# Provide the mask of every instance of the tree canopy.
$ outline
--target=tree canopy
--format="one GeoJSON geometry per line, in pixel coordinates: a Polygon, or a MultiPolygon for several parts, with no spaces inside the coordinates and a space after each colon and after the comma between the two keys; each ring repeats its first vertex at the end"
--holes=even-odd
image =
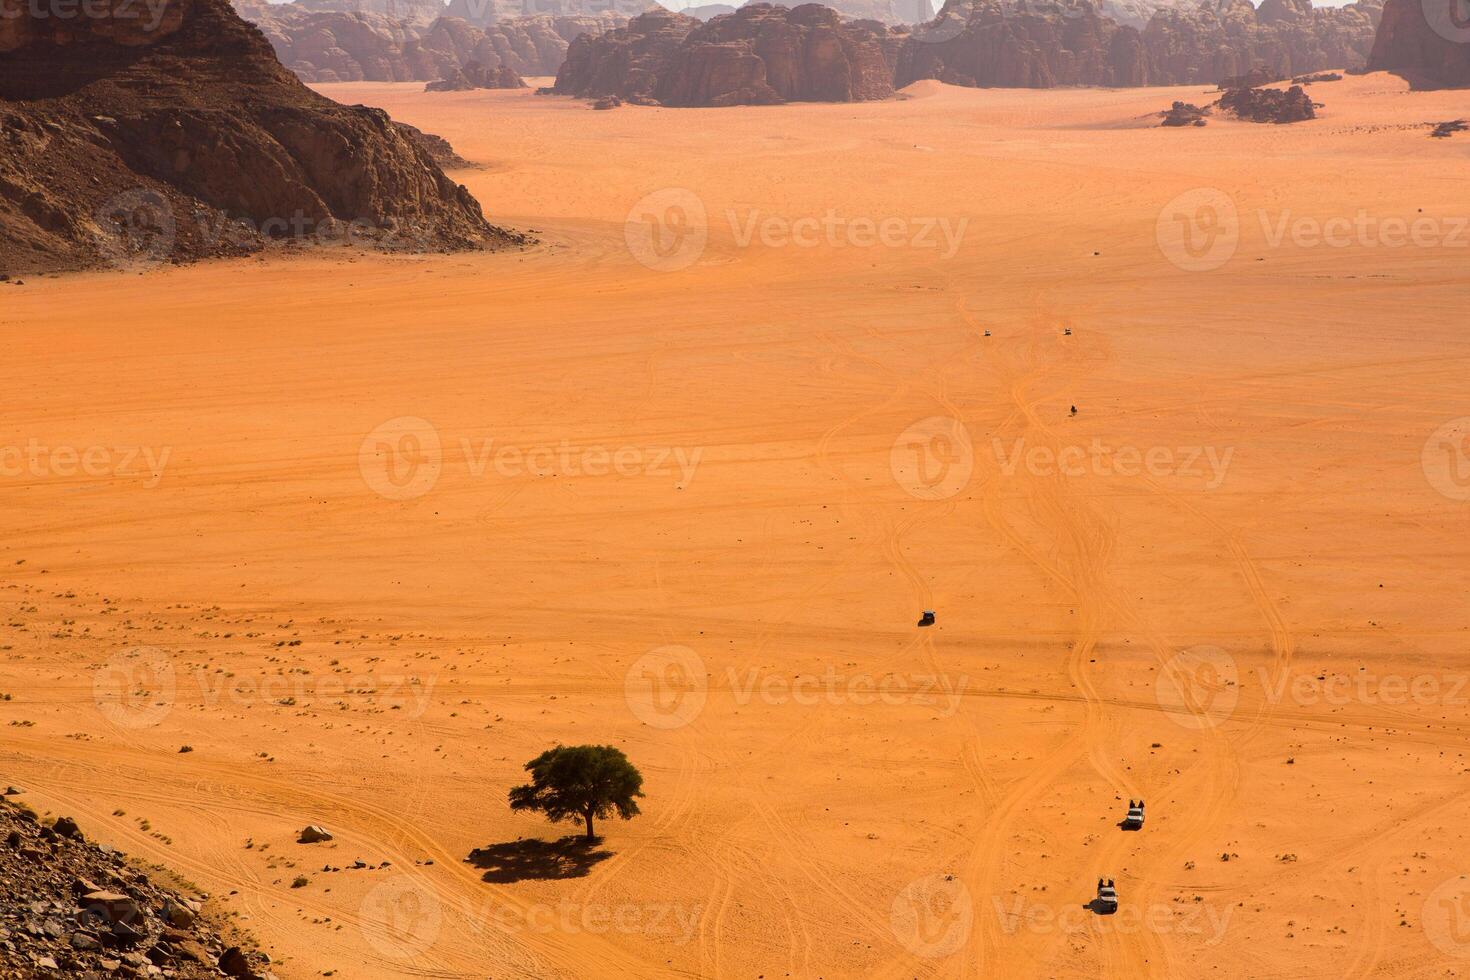
{"type": "Polygon", "coordinates": [[[556,746],[525,764],[524,769],[531,774],[532,782],[509,790],[509,803],[512,810],[542,811],[552,822],[580,819],[585,822],[586,839],[595,839],[593,818],[607,819],[614,813],[626,820],[641,813],[635,799],[642,796],[642,776],[620,749],[610,746],[583,745],[579,746],[556,746]]]}

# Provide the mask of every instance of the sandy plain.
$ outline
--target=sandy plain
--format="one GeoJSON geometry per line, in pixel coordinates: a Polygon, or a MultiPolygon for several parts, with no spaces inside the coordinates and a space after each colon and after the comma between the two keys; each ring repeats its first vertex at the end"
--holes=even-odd
{"type": "Polygon", "coordinates": [[[40,279],[3,291],[3,540],[0,775],[41,811],[74,814],[91,836],[181,871],[261,938],[282,977],[728,976],[733,977],[1445,977],[1470,964],[1470,627],[1470,470],[1466,254],[1468,137],[1432,140],[1424,123],[1464,116],[1464,98],[1373,75],[1313,87],[1323,118],[1301,125],[1159,130],[1150,114],[1204,90],[968,91],[924,83],[886,104],[606,112],[525,91],[426,95],[413,85],[322,86],[448,138],[478,168],[457,172],[495,221],[540,234],[529,251],[443,257],[318,250],[300,256],[40,279]],[[609,824],[595,854],[554,843],[574,831],[505,808],[523,762],[557,741],[618,744],[646,774],[643,817],[609,824]],[[1116,879],[1123,907],[1109,918],[1085,910],[1099,875],[1116,879]],[[1116,827],[1135,796],[1149,803],[1141,833],[1116,827]],[[326,846],[293,843],[306,822],[337,834],[326,846]]]}

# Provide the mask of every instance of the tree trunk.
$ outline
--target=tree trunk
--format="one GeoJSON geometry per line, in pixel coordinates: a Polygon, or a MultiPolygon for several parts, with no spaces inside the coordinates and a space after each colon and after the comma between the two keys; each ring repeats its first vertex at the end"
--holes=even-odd
{"type": "Polygon", "coordinates": [[[589,810],[584,813],[586,825],[586,838],[589,842],[595,840],[593,825],[593,813],[589,810]]]}

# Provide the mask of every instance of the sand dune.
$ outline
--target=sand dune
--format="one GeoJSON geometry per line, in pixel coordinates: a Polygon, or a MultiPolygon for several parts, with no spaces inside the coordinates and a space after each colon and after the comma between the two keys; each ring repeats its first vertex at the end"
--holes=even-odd
{"type": "Polygon", "coordinates": [[[424,94],[418,84],[322,86],[445,137],[480,168],[458,172],[493,222],[539,233],[531,251],[442,257],[346,251],[30,281],[3,289],[5,658],[0,663],[3,773],[39,809],[74,813],[93,836],[173,867],[222,898],[275,954],[280,977],[685,976],[780,977],[1443,977],[1464,972],[1470,799],[1465,433],[1467,250],[1464,137],[1430,140],[1425,123],[1463,115],[1463,100],[1377,74],[1314,87],[1322,118],[1286,128],[1219,120],[1180,132],[1144,126],[1150,115],[1203,89],[972,91],[921,83],[908,99],[861,105],[605,112],[524,91],[424,94]],[[644,816],[612,824],[593,855],[514,842],[571,833],[505,807],[523,762],[556,741],[618,744],[646,774],[644,816]],[[1123,907],[1111,918],[1084,911],[1099,875],[1116,879],[1123,907]],[[1149,802],[1141,833],[1116,828],[1136,796],[1149,802]],[[303,823],[327,825],[335,842],[294,844],[303,823]]]}

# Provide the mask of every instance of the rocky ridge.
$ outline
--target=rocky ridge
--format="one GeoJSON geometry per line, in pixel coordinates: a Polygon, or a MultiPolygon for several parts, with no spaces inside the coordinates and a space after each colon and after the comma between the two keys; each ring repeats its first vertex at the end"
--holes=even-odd
{"type": "Polygon", "coordinates": [[[0,61],[0,271],[24,272],[244,254],[276,241],[370,244],[408,250],[454,250],[524,243],[524,237],[491,226],[469,191],[447,178],[423,146],[379,109],[337,104],[310,91],[280,65],[262,35],[239,18],[224,0],[169,0],[154,32],[98,19],[69,23],[58,39],[56,23],[39,17],[0,61]]]}
{"type": "Polygon", "coordinates": [[[106,977],[167,977],[176,980],[202,980],[224,976],[245,980],[270,980],[269,957],[241,945],[237,936],[215,924],[208,896],[166,886],[114,849],[87,842],[76,822],[66,816],[44,823],[28,808],[9,799],[0,800],[0,975],[15,977],[96,980],[106,977]]]}

